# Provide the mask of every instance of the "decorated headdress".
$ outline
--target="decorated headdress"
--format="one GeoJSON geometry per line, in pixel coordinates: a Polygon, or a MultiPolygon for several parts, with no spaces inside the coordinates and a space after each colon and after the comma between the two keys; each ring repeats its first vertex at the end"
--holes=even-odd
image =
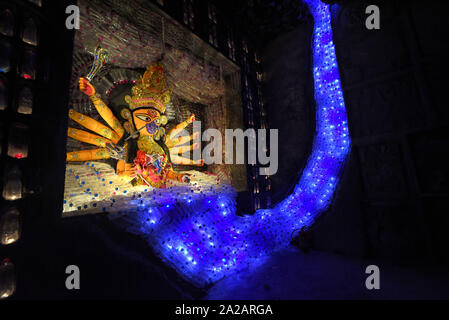
{"type": "Polygon", "coordinates": [[[161,62],[156,62],[148,66],[145,72],[132,88],[132,96],[125,96],[125,101],[129,104],[129,108],[133,110],[140,107],[152,107],[158,110],[162,114],[164,114],[166,109],[166,104],[169,103],[171,90],[166,88],[166,81],[164,75],[164,70],[161,62]]]}

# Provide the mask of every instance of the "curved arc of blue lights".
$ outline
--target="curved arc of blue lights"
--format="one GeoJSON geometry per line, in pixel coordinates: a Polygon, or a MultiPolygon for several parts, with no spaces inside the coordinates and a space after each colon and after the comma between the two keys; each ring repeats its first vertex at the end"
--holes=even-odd
{"type": "Polygon", "coordinates": [[[350,150],[350,140],[343,91],[341,85],[335,49],[332,38],[331,17],[329,10],[329,6],[318,0],[303,0],[309,7],[314,19],[314,28],[312,45],[313,57],[313,72],[317,119],[317,130],[311,154],[299,182],[296,186],[294,192],[274,208],[282,215],[293,216],[298,219],[295,223],[295,227],[310,226],[313,222],[316,215],[325,210],[330,203],[341,173],[341,168],[350,150]]]}
{"type": "MultiPolygon", "coordinates": [[[[211,191],[204,193],[199,197],[184,197],[184,202],[180,204],[166,200],[163,205],[153,206],[154,199],[147,202],[150,208],[125,215],[130,230],[144,236],[157,254],[184,277],[195,285],[204,286],[236,271],[258,265],[272,252],[288,245],[292,231],[312,224],[318,214],[324,211],[331,201],[340,176],[342,166],[350,149],[350,144],[344,100],[333,42],[329,6],[318,0],[304,0],[308,5],[314,18],[314,29],[312,45],[313,57],[313,71],[317,118],[316,134],[311,155],[301,177],[292,194],[271,209],[258,210],[253,216],[236,216],[235,191],[224,187],[215,193],[211,191]]],[[[146,199],[142,198],[140,204],[146,199]]]]}

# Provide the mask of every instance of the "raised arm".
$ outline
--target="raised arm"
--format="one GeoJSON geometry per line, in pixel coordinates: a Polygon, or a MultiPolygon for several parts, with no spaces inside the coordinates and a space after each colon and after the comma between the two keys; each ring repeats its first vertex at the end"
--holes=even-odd
{"type": "Polygon", "coordinates": [[[100,115],[105,121],[117,134],[121,138],[124,133],[124,129],[109,107],[107,107],[105,103],[100,99],[96,93],[95,89],[90,82],[86,79],[81,77],[79,80],[79,84],[80,90],[84,93],[89,96],[97,111],[100,115]]]}

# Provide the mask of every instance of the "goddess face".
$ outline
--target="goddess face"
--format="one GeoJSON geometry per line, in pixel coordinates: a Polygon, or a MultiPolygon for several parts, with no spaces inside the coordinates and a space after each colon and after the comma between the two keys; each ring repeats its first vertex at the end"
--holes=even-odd
{"type": "Polygon", "coordinates": [[[167,119],[165,115],[161,115],[159,111],[151,107],[144,106],[136,109],[132,111],[133,120],[136,130],[139,130],[141,135],[145,135],[152,136],[156,134],[160,129],[160,127],[167,123],[167,119]]]}

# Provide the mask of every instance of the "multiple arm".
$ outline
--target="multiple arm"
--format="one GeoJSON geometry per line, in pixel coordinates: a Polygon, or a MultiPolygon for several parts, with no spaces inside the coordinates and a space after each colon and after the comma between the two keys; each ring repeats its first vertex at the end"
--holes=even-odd
{"type": "MultiPolygon", "coordinates": [[[[95,89],[89,81],[83,78],[79,78],[79,84],[80,90],[84,93],[89,96],[97,111],[110,128],[89,117],[79,113],[74,110],[69,111],[70,118],[84,127],[98,134],[98,135],[85,131],[73,128],[68,128],[68,136],[76,140],[98,146],[100,149],[76,151],[67,153],[67,161],[85,161],[107,159],[111,157],[107,149],[108,144],[115,145],[120,141],[124,134],[125,130],[111,110],[98,96],[95,89]]],[[[166,144],[170,151],[170,156],[174,164],[195,165],[204,165],[204,160],[192,160],[179,155],[185,152],[198,149],[199,145],[196,143],[190,146],[183,145],[194,139],[195,135],[182,136],[178,136],[180,132],[195,120],[193,113],[189,118],[175,126],[168,134],[166,144]]],[[[136,172],[140,172],[149,178],[150,172],[143,172],[135,167],[134,163],[129,163],[123,160],[118,160],[116,168],[117,174],[123,179],[128,182],[132,180],[136,177],[136,172]]],[[[187,182],[189,179],[187,174],[177,173],[170,167],[162,179],[166,178],[183,182],[187,182]]],[[[127,143],[124,147],[127,153],[127,143]]]]}

